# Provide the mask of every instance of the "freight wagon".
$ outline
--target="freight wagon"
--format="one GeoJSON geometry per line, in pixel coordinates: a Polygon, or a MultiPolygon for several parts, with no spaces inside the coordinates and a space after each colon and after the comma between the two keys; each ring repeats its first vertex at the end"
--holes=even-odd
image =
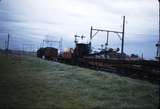
{"type": "Polygon", "coordinates": [[[58,49],[51,47],[44,47],[46,48],[41,48],[37,50],[37,57],[42,58],[49,60],[57,60],[58,54],[58,49]]]}

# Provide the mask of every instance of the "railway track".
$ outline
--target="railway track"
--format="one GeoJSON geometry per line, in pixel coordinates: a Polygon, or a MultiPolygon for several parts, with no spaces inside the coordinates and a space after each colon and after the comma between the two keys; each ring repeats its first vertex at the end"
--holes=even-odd
{"type": "Polygon", "coordinates": [[[88,68],[96,70],[100,70],[110,72],[115,73],[119,75],[125,76],[136,79],[145,80],[146,80],[152,83],[159,84],[160,80],[160,63],[157,61],[151,61],[141,60],[135,61],[113,60],[101,59],[93,58],[89,58],[85,57],[87,58],[79,58],[75,60],[68,59],[68,60],[63,59],[59,59],[59,61],[65,63],[74,65],[78,65],[82,67],[88,68]]]}

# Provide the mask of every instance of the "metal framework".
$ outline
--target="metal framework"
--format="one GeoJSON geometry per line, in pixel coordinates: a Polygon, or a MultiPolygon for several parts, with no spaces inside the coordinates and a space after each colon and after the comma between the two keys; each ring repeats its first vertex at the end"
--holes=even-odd
{"type": "Polygon", "coordinates": [[[10,46],[10,34],[8,32],[7,36],[7,40],[5,40],[5,51],[8,55],[8,53],[10,46]]]}
{"type": "Polygon", "coordinates": [[[33,44],[22,44],[22,50],[23,52],[28,51],[32,51],[33,53],[35,49],[35,45],[33,44]],[[27,47],[28,49],[29,50],[26,49],[27,47]]]}
{"type": "Polygon", "coordinates": [[[42,44],[43,48],[45,43],[46,43],[48,47],[48,43],[52,43],[50,44],[55,43],[59,44],[59,49],[61,53],[62,49],[62,39],[63,41],[62,37],[59,41],[55,40],[47,40],[49,39],[43,40],[42,44]]]}
{"type": "Polygon", "coordinates": [[[124,58],[123,54],[124,56],[124,40],[125,26],[125,16],[123,16],[123,27],[122,31],[118,31],[108,30],[98,29],[94,29],[91,25],[90,36],[90,43],[91,45],[91,41],[98,33],[99,32],[107,32],[107,40],[105,44],[106,48],[108,45],[109,33],[113,33],[117,34],[117,35],[120,39],[122,41],[121,44],[121,54],[122,58],[124,58]],[[93,31],[97,31],[94,33],[93,35],[93,31]]]}

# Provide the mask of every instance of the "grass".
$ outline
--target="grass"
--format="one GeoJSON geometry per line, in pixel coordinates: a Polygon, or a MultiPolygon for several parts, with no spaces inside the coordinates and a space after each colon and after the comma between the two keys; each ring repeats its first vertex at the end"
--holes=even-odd
{"type": "Polygon", "coordinates": [[[133,108],[142,109],[157,109],[159,101],[159,86],[150,83],[146,81],[137,80],[119,76],[115,74],[100,71],[96,71],[78,67],[76,66],[71,66],[53,62],[38,59],[33,57],[21,56],[15,56],[17,55],[7,57],[3,55],[0,55],[0,108],[41,108],[72,109],[70,108],[77,109],[102,109],[100,108],[111,109],[133,108]]]}

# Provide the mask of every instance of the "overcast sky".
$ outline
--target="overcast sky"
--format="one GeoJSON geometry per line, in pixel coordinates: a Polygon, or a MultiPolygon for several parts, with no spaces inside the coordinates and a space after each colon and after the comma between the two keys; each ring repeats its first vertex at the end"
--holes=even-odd
{"type": "MultiPolygon", "coordinates": [[[[156,53],[156,49],[155,44],[158,39],[158,0],[2,0],[0,3],[0,34],[9,33],[14,36],[26,39],[30,39],[35,40],[40,42],[46,35],[55,36],[59,38],[63,37],[63,48],[70,47],[74,46],[74,34],[80,35],[84,35],[89,37],[90,27],[93,26],[94,28],[109,29],[113,30],[122,31],[122,16],[126,15],[126,19],[125,44],[125,52],[130,53],[128,54],[134,53],[139,54],[144,53],[144,56],[148,58],[153,58],[156,53]]],[[[105,42],[106,38],[106,33],[99,33],[93,40],[93,45],[95,47],[105,42]]],[[[109,42],[111,47],[120,47],[120,41],[116,35],[112,34],[111,33],[109,42]]]]}

